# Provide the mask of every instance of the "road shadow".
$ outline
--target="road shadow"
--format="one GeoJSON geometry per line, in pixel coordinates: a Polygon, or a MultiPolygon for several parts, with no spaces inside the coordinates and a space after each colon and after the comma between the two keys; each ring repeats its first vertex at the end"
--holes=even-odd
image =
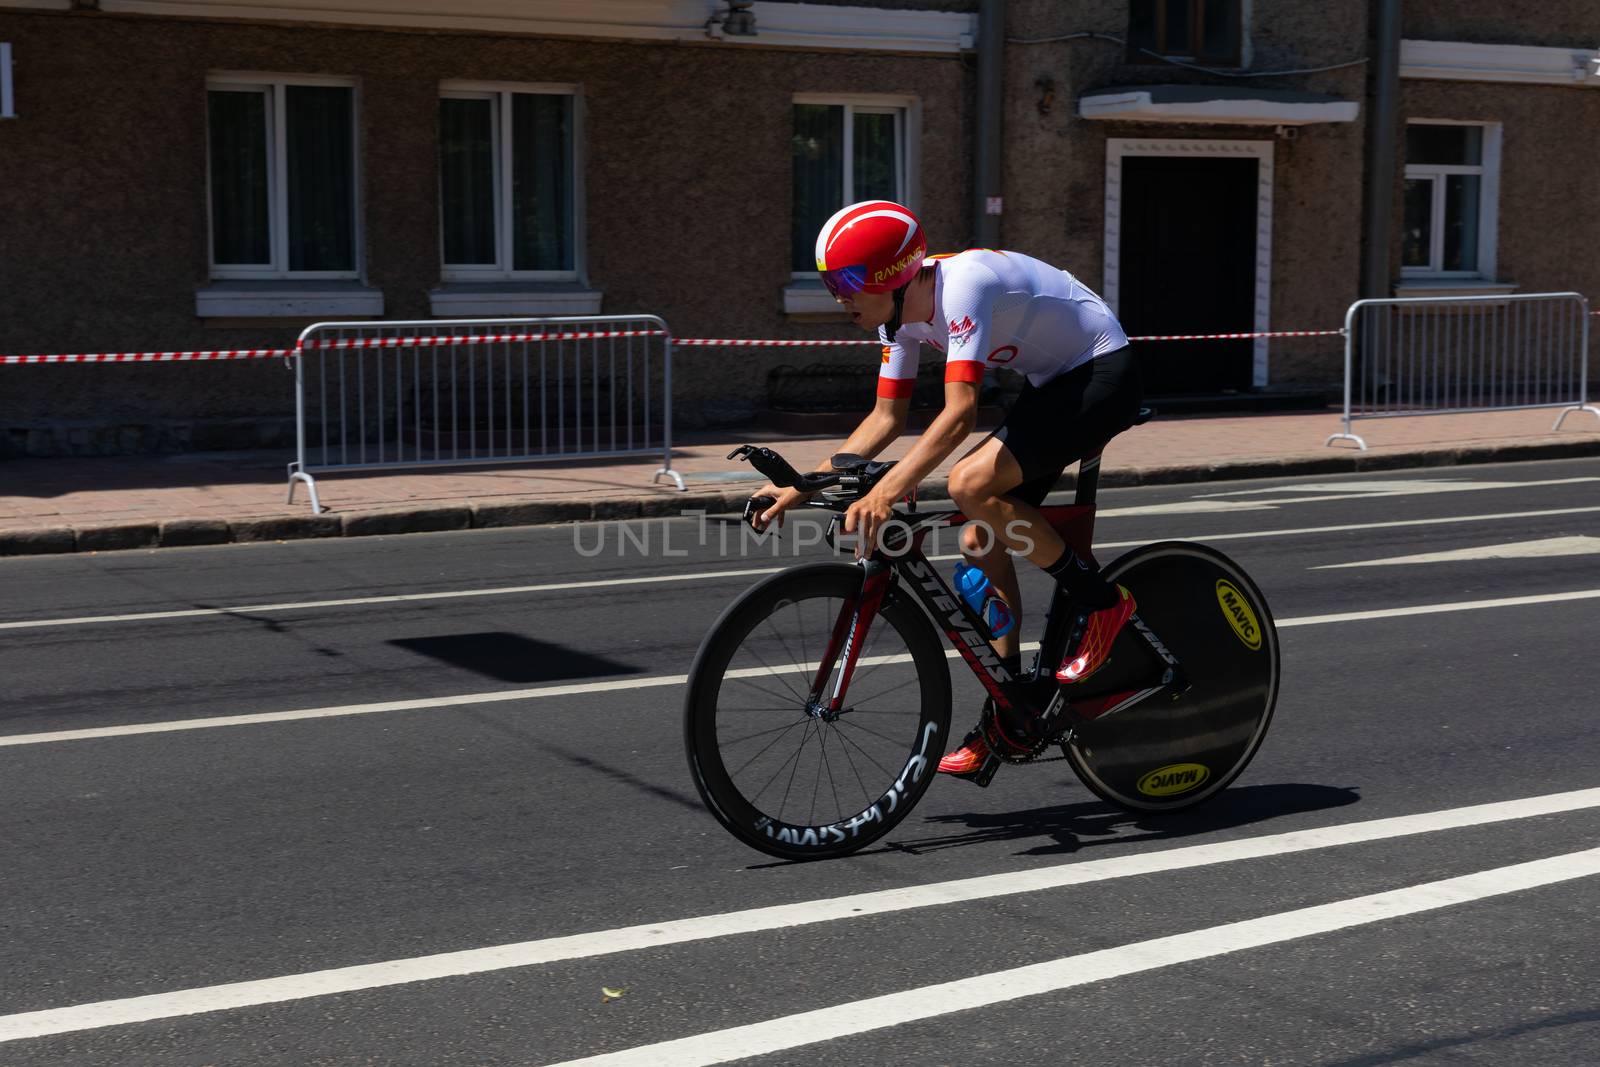
{"type": "Polygon", "coordinates": [[[414,638],[391,639],[388,644],[440,661],[454,667],[506,682],[532,683],[638,674],[641,668],[580,652],[560,645],[537,641],[518,634],[506,632],[482,632],[414,638]]]}
{"type": "Polygon", "coordinates": [[[614,764],[598,759],[591,755],[568,749],[522,726],[514,726],[493,715],[480,710],[468,708],[460,712],[486,728],[493,730],[517,744],[543,752],[546,756],[558,758],[572,767],[604,777],[645,795],[669,802],[681,808],[700,814],[705,814],[705,807],[698,797],[647,780],[614,764]]]}
{"type": "MultiPolygon", "coordinates": [[[[895,838],[852,854],[858,856],[897,852],[915,855],[951,848],[1015,841],[1038,841],[1033,847],[1022,849],[1017,855],[1056,855],[1076,852],[1087,846],[1191,837],[1284,816],[1345,806],[1361,800],[1357,788],[1304,784],[1283,784],[1231,788],[1193,810],[1168,814],[1132,813],[1100,801],[1000,813],[931,816],[923,824],[965,824],[966,831],[916,838],[895,838]]],[[[812,860],[783,860],[748,865],[750,870],[789,866],[812,860]]]]}
{"type": "Polygon", "coordinates": [[[899,838],[886,844],[890,850],[916,854],[971,845],[1010,842],[1036,842],[1019,855],[1051,855],[1071,853],[1096,844],[1182,838],[1253,824],[1284,816],[1341,807],[1360,801],[1357,789],[1309,784],[1273,784],[1230,788],[1196,808],[1169,814],[1129,812],[1099,800],[1013,812],[935,816],[925,819],[924,824],[962,825],[963,831],[918,838],[899,838]]]}
{"type": "Polygon", "coordinates": [[[1580,1010],[1553,1015],[1498,1029],[1487,1029],[1434,1038],[1418,1043],[1329,1063],[1324,1067],[1380,1067],[1425,1058],[1433,1059],[1432,1054],[1443,1050],[1507,1040],[1540,1031],[1600,1022],[1600,1011],[1580,1010]]]}

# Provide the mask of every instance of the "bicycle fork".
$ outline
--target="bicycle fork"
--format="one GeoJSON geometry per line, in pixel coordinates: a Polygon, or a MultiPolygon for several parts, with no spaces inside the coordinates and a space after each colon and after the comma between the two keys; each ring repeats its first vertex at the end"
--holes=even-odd
{"type": "Polygon", "coordinates": [[[891,582],[892,566],[886,561],[870,559],[861,562],[862,576],[861,588],[855,598],[843,605],[817,669],[807,702],[807,714],[830,722],[842,712],[849,684],[857,665],[871,625],[878,613],[891,582]],[[842,654],[843,658],[836,675],[832,667],[842,654]],[[830,676],[834,677],[832,693],[826,691],[830,676]]]}

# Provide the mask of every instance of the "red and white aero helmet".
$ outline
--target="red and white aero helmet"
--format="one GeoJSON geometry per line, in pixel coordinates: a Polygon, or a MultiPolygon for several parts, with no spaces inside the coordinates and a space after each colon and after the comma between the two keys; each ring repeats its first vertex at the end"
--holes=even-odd
{"type": "Polygon", "coordinates": [[[891,292],[907,284],[915,275],[926,253],[926,240],[918,220],[908,208],[890,201],[870,200],[847,206],[832,216],[822,228],[816,242],[816,265],[828,290],[837,298],[858,292],[877,293],[891,292]]]}

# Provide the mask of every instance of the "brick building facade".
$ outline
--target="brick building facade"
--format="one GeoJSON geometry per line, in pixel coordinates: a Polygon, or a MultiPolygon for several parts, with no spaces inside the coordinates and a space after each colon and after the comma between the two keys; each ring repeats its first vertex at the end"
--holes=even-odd
{"type": "MultiPolygon", "coordinates": [[[[1001,124],[999,243],[1061,264],[1113,299],[1132,332],[1331,328],[1361,291],[1375,2],[1274,0],[1009,0],[999,113],[977,112],[978,0],[748,5],[749,26],[722,0],[319,3],[245,0],[0,0],[11,115],[0,119],[0,352],[284,346],[313,319],[653,312],[682,336],[850,337],[803,261],[810,228],[842,200],[894,194],[919,209],[937,251],[974,243],[974,144],[979,125],[1001,124]]],[[[1600,205],[1595,173],[1600,8],[1559,0],[1530,13],[1483,1],[1404,0],[1389,288],[1403,292],[1600,290],[1585,234],[1600,205]]],[[[0,454],[242,446],[280,441],[292,402],[281,364],[0,367],[0,454]]],[[[1337,338],[1145,347],[1152,392],[1179,395],[1333,388],[1343,367],[1337,338]]],[[[772,369],[815,357],[758,350],[685,350],[675,366],[679,425],[747,420],[765,408],[772,369]]]]}

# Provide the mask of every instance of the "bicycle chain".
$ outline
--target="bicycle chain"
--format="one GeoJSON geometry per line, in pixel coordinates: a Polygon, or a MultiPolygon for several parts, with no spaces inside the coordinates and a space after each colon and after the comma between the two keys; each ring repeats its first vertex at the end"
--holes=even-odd
{"type": "MultiPolygon", "coordinates": [[[[1066,735],[1042,739],[1033,743],[1025,754],[1016,755],[1007,750],[1006,746],[996,745],[990,746],[992,752],[1005,763],[1016,765],[1039,764],[1066,760],[1065,745],[1070,732],[1066,735]],[[1053,745],[1062,746],[1063,754],[1058,756],[1042,757],[1041,753],[1053,745]]],[[[992,703],[986,703],[979,725],[981,733],[987,734],[991,730],[1000,731],[1000,725],[995,721],[992,703]]]]}
{"type": "Polygon", "coordinates": [[[1043,750],[1054,745],[1063,744],[1059,738],[1039,742],[1031,754],[1027,756],[1014,759],[1005,759],[1006,762],[1022,765],[1042,764],[1052,762],[1063,761],[1069,758],[1063,751],[1062,755],[1043,757],[1039,755],[1043,750]]]}

